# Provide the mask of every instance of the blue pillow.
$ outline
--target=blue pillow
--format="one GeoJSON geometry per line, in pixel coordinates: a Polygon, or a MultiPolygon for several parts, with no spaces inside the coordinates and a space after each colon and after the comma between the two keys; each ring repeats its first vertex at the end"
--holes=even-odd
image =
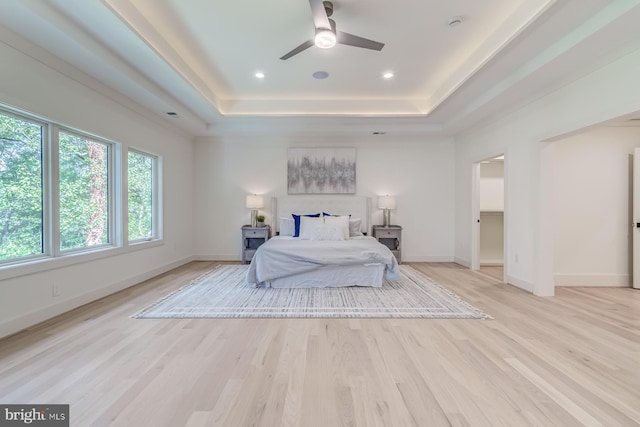
{"type": "MultiPolygon", "coordinates": [[[[323,212],[323,216],[343,216],[339,214],[337,214],[333,215],[325,212],[323,212]]],[[[351,214],[347,215],[350,217],[348,218],[351,218],[351,214]]]]}
{"type": "Polygon", "coordinates": [[[300,215],[292,214],[292,215],[294,222],[294,233],[293,237],[299,237],[300,229],[300,218],[301,216],[312,217],[316,217],[314,218],[320,217],[320,213],[316,214],[310,214],[300,215]]]}

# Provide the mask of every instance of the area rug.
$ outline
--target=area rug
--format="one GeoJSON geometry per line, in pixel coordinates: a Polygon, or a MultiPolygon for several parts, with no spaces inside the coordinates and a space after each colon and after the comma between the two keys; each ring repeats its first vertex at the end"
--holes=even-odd
{"type": "Polygon", "coordinates": [[[131,317],[136,318],[413,318],[436,319],[486,319],[490,317],[434,282],[424,274],[409,266],[400,265],[400,276],[398,281],[385,281],[381,288],[359,287],[343,287],[296,289],[257,288],[246,282],[247,265],[223,265],[209,272],[131,317]]]}

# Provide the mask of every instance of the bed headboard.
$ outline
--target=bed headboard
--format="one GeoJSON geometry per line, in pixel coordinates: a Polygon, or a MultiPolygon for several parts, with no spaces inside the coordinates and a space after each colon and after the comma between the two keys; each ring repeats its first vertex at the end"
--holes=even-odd
{"type": "Polygon", "coordinates": [[[362,218],[361,228],[361,232],[371,235],[371,197],[356,196],[316,195],[314,196],[293,196],[273,197],[271,205],[272,209],[272,229],[279,233],[279,218],[284,217],[291,218],[291,214],[301,214],[325,212],[335,215],[350,215],[353,219],[358,218],[362,218]]]}

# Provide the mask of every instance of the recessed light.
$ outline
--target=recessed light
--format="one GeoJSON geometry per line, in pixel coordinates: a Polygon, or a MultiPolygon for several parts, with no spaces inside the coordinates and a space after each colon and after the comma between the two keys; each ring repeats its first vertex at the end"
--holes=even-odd
{"type": "Polygon", "coordinates": [[[326,79],[329,75],[329,73],[325,71],[317,71],[312,74],[312,76],[316,79],[326,79]]]}
{"type": "Polygon", "coordinates": [[[263,79],[265,77],[265,73],[260,71],[255,73],[255,77],[259,79],[263,79]]]}
{"type": "Polygon", "coordinates": [[[389,71],[385,72],[382,74],[383,78],[388,80],[393,78],[394,77],[394,73],[389,71]]]}

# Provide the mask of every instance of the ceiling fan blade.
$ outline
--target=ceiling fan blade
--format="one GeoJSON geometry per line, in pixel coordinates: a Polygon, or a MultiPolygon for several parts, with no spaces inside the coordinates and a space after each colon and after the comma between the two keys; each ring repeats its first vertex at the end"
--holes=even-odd
{"type": "Polygon", "coordinates": [[[320,28],[327,29],[331,28],[330,22],[324,7],[323,0],[309,0],[313,16],[314,23],[316,29],[320,28]]]}
{"type": "Polygon", "coordinates": [[[314,45],[314,41],[312,40],[308,40],[292,50],[280,58],[282,60],[286,60],[295,55],[305,50],[314,45]]]}
{"type": "Polygon", "coordinates": [[[337,39],[337,43],[363,48],[380,51],[386,44],[364,38],[340,31],[336,32],[337,39]]]}

